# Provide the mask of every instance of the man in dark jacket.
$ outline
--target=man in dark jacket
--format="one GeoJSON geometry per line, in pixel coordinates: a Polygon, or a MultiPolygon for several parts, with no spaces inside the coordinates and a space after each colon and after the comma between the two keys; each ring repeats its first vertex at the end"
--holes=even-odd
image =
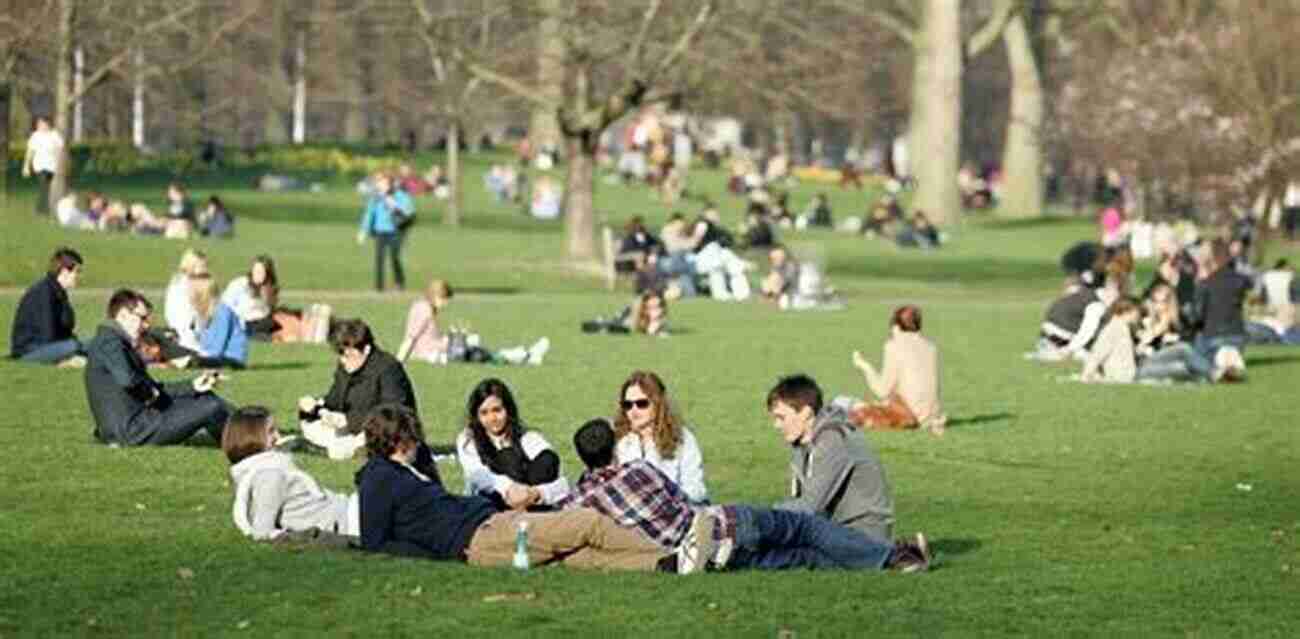
{"type": "Polygon", "coordinates": [[[323,399],[305,397],[300,400],[301,430],[307,440],[326,449],[332,459],[349,459],[365,443],[361,425],[364,418],[375,406],[391,403],[402,405],[414,412],[418,411],[413,387],[402,365],[390,354],[378,348],[367,324],[358,319],[340,321],[332,336],[332,343],[339,357],[339,365],[335,372],[333,384],[323,399]]]}
{"type": "Polygon", "coordinates": [[[27,289],[17,308],[11,334],[11,357],[28,362],[74,366],[84,366],[83,347],[75,335],[75,313],[70,303],[67,291],[76,287],[82,270],[83,259],[76,251],[66,247],[57,249],[51,258],[47,275],[27,289]]]}
{"type": "Polygon", "coordinates": [[[218,375],[210,370],[191,381],[164,385],[152,379],[136,349],[136,343],[149,326],[150,304],[141,294],[128,289],[119,289],[110,298],[107,312],[108,320],[99,327],[97,335],[87,346],[88,362],[85,374],[87,398],[96,423],[95,435],[100,441],[127,446],[181,444],[203,428],[218,442],[230,411],[230,405],[212,392],[218,380],[218,375]]]}

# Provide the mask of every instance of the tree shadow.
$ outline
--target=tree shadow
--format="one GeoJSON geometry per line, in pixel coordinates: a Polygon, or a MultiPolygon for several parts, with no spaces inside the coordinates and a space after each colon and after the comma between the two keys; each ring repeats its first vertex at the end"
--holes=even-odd
{"type": "Polygon", "coordinates": [[[297,362],[283,362],[267,364],[262,364],[249,366],[243,370],[253,372],[264,371],[300,370],[309,368],[312,365],[308,362],[295,361],[297,362]]]}
{"type": "Polygon", "coordinates": [[[523,289],[513,286],[456,286],[456,292],[460,293],[482,295],[515,295],[521,293],[523,289]]]}
{"type": "Polygon", "coordinates": [[[1263,366],[1271,366],[1300,361],[1300,354],[1292,353],[1294,354],[1283,354],[1253,357],[1246,357],[1247,369],[1263,366]]]}
{"type": "Polygon", "coordinates": [[[951,419],[946,424],[947,428],[973,426],[985,423],[1008,420],[1015,418],[1015,414],[1007,412],[992,413],[951,419]]]}
{"type": "Polygon", "coordinates": [[[969,553],[979,549],[983,544],[979,539],[971,538],[949,538],[945,539],[928,540],[928,544],[932,552],[936,555],[940,554],[945,555],[957,556],[969,553]]]}

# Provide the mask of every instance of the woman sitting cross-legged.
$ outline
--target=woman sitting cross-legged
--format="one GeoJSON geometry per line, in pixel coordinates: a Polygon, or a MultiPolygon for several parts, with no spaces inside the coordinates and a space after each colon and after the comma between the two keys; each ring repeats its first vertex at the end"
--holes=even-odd
{"type": "Polygon", "coordinates": [[[464,331],[445,332],[439,322],[439,317],[449,304],[454,293],[450,285],[443,279],[433,279],[426,289],[424,296],[413,303],[408,313],[403,342],[397,351],[397,359],[403,363],[412,357],[433,364],[444,364],[455,361],[480,362],[484,363],[541,365],[550,347],[550,340],[546,337],[541,338],[528,347],[519,346],[492,351],[480,346],[478,335],[469,335],[464,331]]]}
{"type": "Polygon", "coordinates": [[[510,509],[528,509],[549,508],[568,493],[568,483],[560,472],[560,459],[545,438],[538,432],[525,427],[510,389],[500,379],[490,378],[479,383],[470,394],[467,403],[466,426],[456,440],[457,459],[466,481],[466,494],[485,496],[510,509]]]}
{"type": "Polygon", "coordinates": [[[614,423],[617,439],[616,454],[619,464],[637,460],[645,460],[660,470],[679,486],[690,501],[699,504],[708,502],[708,494],[705,484],[701,452],[695,437],[675,412],[668,396],[665,384],[657,374],[647,371],[634,371],[620,388],[617,413],[614,423]]]}
{"type": "Polygon", "coordinates": [[[890,326],[891,336],[885,343],[882,370],[878,371],[856,350],[853,354],[853,363],[864,375],[868,388],[878,401],[858,405],[851,412],[851,421],[865,428],[879,430],[902,430],[923,427],[938,435],[942,435],[947,421],[940,402],[940,364],[938,350],[934,343],[921,334],[922,318],[920,309],[909,304],[898,308],[893,313],[890,326]]]}

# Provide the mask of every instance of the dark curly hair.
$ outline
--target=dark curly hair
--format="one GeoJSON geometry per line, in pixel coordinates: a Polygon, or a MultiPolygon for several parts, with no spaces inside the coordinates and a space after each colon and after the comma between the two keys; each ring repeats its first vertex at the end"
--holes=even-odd
{"type": "Polygon", "coordinates": [[[369,458],[387,458],[406,444],[418,445],[424,442],[424,435],[422,425],[417,415],[408,408],[396,403],[386,403],[378,406],[371,410],[364,420],[362,425],[366,440],[366,447],[369,458]]]}

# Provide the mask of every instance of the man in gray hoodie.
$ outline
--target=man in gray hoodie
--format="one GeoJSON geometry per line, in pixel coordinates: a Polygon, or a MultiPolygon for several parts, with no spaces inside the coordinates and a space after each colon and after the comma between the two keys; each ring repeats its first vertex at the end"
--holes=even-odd
{"type": "Polygon", "coordinates": [[[821,390],[812,378],[800,374],[782,378],[767,396],[767,408],[784,439],[792,447],[791,470],[791,498],[775,506],[779,509],[813,513],[885,541],[891,540],[894,517],[892,494],[879,457],[863,435],[849,420],[847,407],[834,404],[823,408],[821,390]]]}

